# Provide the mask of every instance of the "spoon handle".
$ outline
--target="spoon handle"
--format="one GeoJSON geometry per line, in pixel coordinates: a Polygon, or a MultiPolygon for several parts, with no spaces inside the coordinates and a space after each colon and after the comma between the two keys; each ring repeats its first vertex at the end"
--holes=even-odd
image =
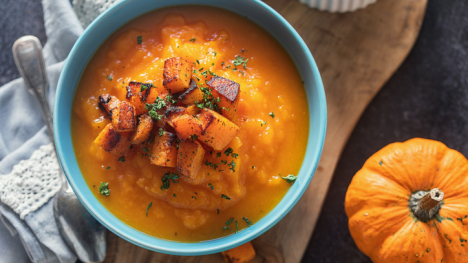
{"type": "Polygon", "coordinates": [[[53,126],[53,122],[52,113],[47,99],[49,88],[44,59],[42,53],[42,47],[40,42],[35,36],[24,36],[16,40],[12,47],[15,63],[30,93],[33,94],[39,104],[44,121],[46,125],[48,134],[51,141],[54,145],[53,126]]]}

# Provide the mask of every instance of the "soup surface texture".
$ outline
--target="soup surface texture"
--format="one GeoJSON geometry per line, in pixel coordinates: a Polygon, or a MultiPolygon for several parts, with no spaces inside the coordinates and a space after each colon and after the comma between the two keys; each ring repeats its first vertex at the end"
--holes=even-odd
{"type": "MultiPolygon", "coordinates": [[[[104,42],[87,65],[76,91],[74,99],[72,117],[72,136],[76,157],[85,180],[97,199],[115,216],[132,227],[150,235],[163,239],[190,242],[209,240],[235,233],[257,222],[277,205],[292,185],[279,176],[298,173],[304,158],[309,124],[306,95],[301,78],[293,62],[280,44],[265,31],[248,20],[233,13],[216,8],[199,6],[186,6],[158,10],[144,15],[125,25],[104,42]],[[195,179],[181,178],[171,182],[169,189],[162,189],[162,177],[167,171],[176,172],[175,168],[160,167],[150,163],[151,141],[135,146],[124,156],[111,155],[92,142],[111,120],[98,106],[100,94],[110,94],[125,102],[127,85],[132,81],[151,83],[157,88],[162,88],[164,61],[172,57],[182,57],[193,65],[193,77],[203,84],[210,75],[217,75],[240,83],[240,99],[233,121],[241,130],[228,145],[237,156],[221,151],[212,151],[207,146],[202,166],[195,179]],[[108,182],[109,196],[102,195],[98,189],[102,182],[108,182]],[[218,164],[216,169],[208,163],[218,164]],[[229,166],[234,161],[236,167],[229,166]]],[[[157,136],[159,128],[155,125],[152,133],[157,136]]]]}

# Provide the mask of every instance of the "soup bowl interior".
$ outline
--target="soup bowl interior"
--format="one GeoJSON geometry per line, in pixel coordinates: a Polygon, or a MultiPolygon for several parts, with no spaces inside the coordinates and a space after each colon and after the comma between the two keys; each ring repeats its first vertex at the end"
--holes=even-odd
{"type": "Polygon", "coordinates": [[[260,235],[276,224],[290,211],[300,198],[308,186],[317,167],[324,142],[326,127],[326,102],[324,90],[320,75],[314,60],[308,48],[301,38],[288,22],[272,9],[261,1],[251,0],[189,0],[174,0],[170,1],[156,0],[129,0],[117,3],[97,18],[85,31],[75,44],[69,55],[59,79],[54,108],[54,130],[58,156],[70,184],[79,199],[86,208],[100,223],[123,239],[147,249],[164,253],[180,255],[201,255],[219,252],[232,248],[249,241],[260,235]],[[235,234],[214,240],[192,243],[186,243],[163,240],[143,233],[125,224],[112,214],[96,199],[83,178],[74,153],[71,134],[71,107],[76,88],[80,80],[81,75],[94,53],[107,38],[123,25],[143,14],[164,7],[189,4],[206,5],[222,8],[233,12],[245,17],[260,26],[273,36],[285,49],[293,60],[304,83],[307,95],[309,115],[309,129],[307,149],[297,180],[277,206],[263,218],[250,227],[235,234]]]}

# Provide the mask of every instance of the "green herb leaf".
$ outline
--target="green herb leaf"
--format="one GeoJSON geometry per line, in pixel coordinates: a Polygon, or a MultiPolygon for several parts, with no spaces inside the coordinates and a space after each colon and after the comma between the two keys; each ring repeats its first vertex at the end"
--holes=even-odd
{"type": "Polygon", "coordinates": [[[180,176],[176,173],[171,173],[170,171],[166,173],[165,173],[161,179],[163,183],[161,187],[159,188],[162,190],[171,188],[170,187],[170,183],[172,180],[172,183],[178,183],[178,181],[174,181],[180,178],[180,176]]]}
{"type": "Polygon", "coordinates": [[[223,231],[226,230],[232,231],[230,227],[229,226],[230,224],[234,222],[234,218],[231,217],[230,219],[225,222],[225,225],[227,225],[223,227],[223,231]]]}
{"type": "Polygon", "coordinates": [[[214,185],[213,187],[212,183],[208,183],[208,186],[210,186],[211,190],[214,190],[214,185]]]}
{"type": "Polygon", "coordinates": [[[162,129],[164,128],[159,128],[159,137],[162,137],[165,133],[166,132],[162,129]]]}
{"type": "Polygon", "coordinates": [[[229,147],[225,150],[224,154],[227,156],[230,156],[228,155],[233,153],[233,149],[230,147],[229,147]]]}
{"type": "Polygon", "coordinates": [[[148,83],[150,84],[146,84],[142,83],[140,86],[140,92],[142,92],[147,89],[153,86],[151,85],[153,84],[148,83]]]}
{"type": "Polygon", "coordinates": [[[112,81],[112,76],[108,75],[107,78],[109,81],[112,81]]]}
{"type": "Polygon", "coordinates": [[[118,161],[121,162],[125,162],[126,160],[125,161],[125,156],[122,156],[118,158],[118,161]]]}
{"type": "Polygon", "coordinates": [[[236,164],[232,159],[231,163],[227,164],[227,165],[231,171],[232,170],[234,172],[235,172],[235,168],[236,164]]]}
{"type": "Polygon", "coordinates": [[[246,69],[246,64],[247,66],[248,59],[245,59],[245,57],[237,56],[236,55],[236,59],[233,61],[233,65],[237,67],[237,66],[242,65],[243,65],[243,68],[246,69]]]}
{"type": "Polygon", "coordinates": [[[107,198],[110,194],[110,191],[108,187],[109,183],[107,183],[101,182],[101,185],[98,187],[100,194],[105,195],[107,198]]]}
{"type": "Polygon", "coordinates": [[[152,203],[151,201],[147,207],[146,213],[146,217],[148,217],[148,210],[152,207],[152,203]]]}
{"type": "Polygon", "coordinates": [[[106,170],[109,170],[110,168],[110,166],[107,166],[106,170]]]}
{"type": "Polygon", "coordinates": [[[147,147],[145,147],[143,148],[141,149],[146,153],[149,151],[147,147]]]}
{"type": "Polygon", "coordinates": [[[275,116],[273,112],[270,112],[269,115],[273,118],[275,118],[275,116]]]}
{"type": "Polygon", "coordinates": [[[195,42],[196,40],[196,38],[193,38],[188,41],[195,42]]]}
{"type": "Polygon", "coordinates": [[[221,197],[224,199],[230,200],[230,197],[227,196],[223,194],[221,194],[221,197]]]}
{"type": "Polygon", "coordinates": [[[155,135],[153,135],[150,139],[148,143],[149,144],[150,144],[154,141],[155,137],[155,135]]]}
{"type": "Polygon", "coordinates": [[[279,174],[281,177],[283,179],[289,184],[293,182],[297,179],[297,176],[290,174],[289,175],[285,177],[281,176],[281,174],[279,174]]]}
{"type": "Polygon", "coordinates": [[[137,44],[142,44],[142,36],[137,36],[137,44]]]}
{"type": "Polygon", "coordinates": [[[252,224],[252,221],[248,219],[250,218],[247,217],[243,217],[240,219],[243,219],[248,225],[249,228],[252,224]]]}

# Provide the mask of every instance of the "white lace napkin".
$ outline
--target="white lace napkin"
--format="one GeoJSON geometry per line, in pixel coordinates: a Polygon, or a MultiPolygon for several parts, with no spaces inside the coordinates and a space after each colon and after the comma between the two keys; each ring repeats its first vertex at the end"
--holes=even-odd
{"type": "Polygon", "coordinates": [[[52,143],[41,147],[33,153],[29,160],[24,160],[14,166],[10,174],[0,177],[0,200],[5,204],[9,206],[23,219],[28,214],[37,210],[56,194],[60,188],[59,167],[56,158],[54,149],[52,143]]]}

